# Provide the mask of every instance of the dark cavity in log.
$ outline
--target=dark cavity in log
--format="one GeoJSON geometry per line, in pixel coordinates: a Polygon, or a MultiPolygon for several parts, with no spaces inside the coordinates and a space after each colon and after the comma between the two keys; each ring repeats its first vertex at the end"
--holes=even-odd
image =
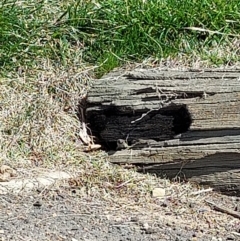
{"type": "Polygon", "coordinates": [[[117,140],[122,139],[126,140],[127,144],[130,146],[137,140],[151,139],[157,141],[161,141],[171,139],[177,135],[188,131],[192,123],[192,118],[186,106],[187,105],[177,105],[174,104],[155,110],[134,111],[133,109],[127,109],[122,107],[111,105],[95,112],[91,110],[91,114],[87,115],[87,119],[93,135],[98,138],[98,142],[104,145],[107,150],[116,150],[117,146],[117,140]]]}

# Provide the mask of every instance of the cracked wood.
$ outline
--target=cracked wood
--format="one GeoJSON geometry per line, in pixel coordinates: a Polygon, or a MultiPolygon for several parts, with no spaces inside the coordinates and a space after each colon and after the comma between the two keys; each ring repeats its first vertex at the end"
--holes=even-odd
{"type": "Polygon", "coordinates": [[[105,147],[108,151],[110,161],[116,163],[132,163],[138,165],[141,171],[153,172],[170,177],[180,176],[201,183],[213,186],[218,190],[231,194],[240,194],[240,81],[240,70],[230,70],[213,69],[180,71],[157,69],[150,70],[136,70],[128,72],[114,72],[96,81],[88,94],[86,116],[92,132],[105,147]],[[117,143],[120,139],[126,141],[126,149],[117,150],[117,143]]]}

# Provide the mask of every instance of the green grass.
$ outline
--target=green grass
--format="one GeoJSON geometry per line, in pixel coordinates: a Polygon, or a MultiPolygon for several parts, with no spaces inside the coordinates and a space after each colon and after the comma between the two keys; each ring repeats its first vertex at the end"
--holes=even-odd
{"type": "MultiPolygon", "coordinates": [[[[206,51],[214,46],[229,44],[233,38],[238,38],[240,27],[240,3],[236,1],[219,0],[214,2],[209,0],[200,1],[176,0],[127,0],[83,1],[63,0],[56,3],[52,1],[30,1],[3,1],[0,5],[0,65],[3,70],[10,69],[20,66],[34,66],[41,58],[47,58],[60,65],[65,66],[78,63],[82,60],[91,64],[101,66],[98,70],[99,75],[105,73],[116,67],[128,62],[139,61],[147,57],[164,58],[181,54],[191,56],[193,52],[206,57],[206,51]],[[191,29],[193,26],[207,31],[202,31],[191,29]],[[217,33],[210,33],[206,30],[215,31],[217,33]]],[[[229,62],[228,57],[208,56],[209,61],[220,63],[229,62]]]]}

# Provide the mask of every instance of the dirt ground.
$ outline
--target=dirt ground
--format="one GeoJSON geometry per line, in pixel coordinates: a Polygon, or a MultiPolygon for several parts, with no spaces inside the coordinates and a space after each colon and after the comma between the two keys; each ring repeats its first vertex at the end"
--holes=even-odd
{"type": "Polygon", "coordinates": [[[52,240],[56,241],[61,240],[78,241],[111,240],[115,241],[126,240],[132,241],[149,240],[170,240],[175,241],[200,240],[205,241],[240,240],[240,220],[228,214],[215,210],[209,203],[214,203],[238,212],[240,211],[239,198],[226,196],[216,193],[210,189],[205,189],[201,187],[192,186],[188,183],[184,184],[176,183],[169,183],[166,187],[166,194],[161,197],[153,197],[150,195],[133,194],[123,195],[121,189],[109,192],[102,189],[100,192],[94,185],[91,189],[87,190],[82,186],[72,186],[68,179],[60,180],[49,186],[39,186],[27,191],[22,190],[17,193],[9,192],[0,195],[0,240],[4,241],[11,240],[23,240],[27,241],[34,240],[52,240]]]}

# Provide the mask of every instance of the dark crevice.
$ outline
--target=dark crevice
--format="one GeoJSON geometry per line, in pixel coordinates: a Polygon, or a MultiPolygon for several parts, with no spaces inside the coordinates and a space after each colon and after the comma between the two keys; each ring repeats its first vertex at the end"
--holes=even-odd
{"type": "MultiPolygon", "coordinates": [[[[227,136],[232,136],[230,137],[239,136],[240,134],[240,128],[234,128],[236,129],[230,128],[224,128],[222,129],[217,129],[205,130],[201,129],[200,131],[196,130],[191,130],[191,133],[189,133],[186,135],[182,135],[182,139],[184,139],[188,141],[192,141],[197,140],[200,138],[202,139],[207,138],[215,138],[227,136]]],[[[218,144],[217,141],[216,144],[218,144]]]]}
{"type": "Polygon", "coordinates": [[[174,136],[188,131],[192,123],[192,118],[190,113],[188,110],[186,105],[180,105],[172,104],[157,110],[147,110],[139,112],[135,112],[129,108],[127,111],[113,105],[106,107],[100,111],[91,111],[91,115],[87,115],[87,122],[94,136],[96,136],[100,143],[105,146],[107,150],[116,150],[117,144],[117,140],[120,139],[128,140],[130,145],[133,140],[143,139],[147,140],[152,139],[156,141],[162,141],[172,139],[174,136]],[[109,138],[108,133],[108,128],[115,131],[113,136],[112,130],[109,138]],[[132,120],[136,120],[133,123],[132,120]]]}
{"type": "Polygon", "coordinates": [[[162,115],[171,116],[173,117],[173,123],[172,130],[176,135],[182,133],[187,132],[189,129],[193,121],[190,113],[186,105],[173,105],[160,109],[160,112],[162,115]]]}
{"type": "MultiPolygon", "coordinates": [[[[202,91],[196,92],[198,91],[190,92],[175,92],[171,94],[173,95],[167,94],[171,91],[165,90],[164,91],[164,92],[158,96],[150,96],[144,97],[143,96],[142,101],[165,101],[167,100],[169,102],[173,100],[180,99],[184,99],[201,98],[205,98],[205,96],[212,96],[216,94],[214,93],[210,93],[208,92],[206,93],[202,91]],[[165,91],[166,93],[166,94],[164,93],[165,91]]],[[[153,94],[156,91],[152,91],[153,94]]]]}
{"type": "Polygon", "coordinates": [[[134,91],[133,94],[138,95],[148,93],[156,93],[156,89],[151,87],[146,87],[148,88],[142,88],[134,91]]]}

